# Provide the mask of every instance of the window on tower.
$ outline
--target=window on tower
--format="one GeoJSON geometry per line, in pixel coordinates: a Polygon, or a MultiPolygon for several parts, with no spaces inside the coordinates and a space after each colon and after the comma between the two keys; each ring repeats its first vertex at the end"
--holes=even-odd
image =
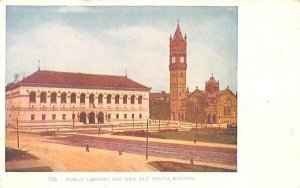
{"type": "Polygon", "coordinates": [[[180,58],[180,62],[183,63],[184,63],[184,57],[182,55],[180,58]]]}
{"type": "Polygon", "coordinates": [[[172,63],[175,63],[175,57],[172,57],[172,63]]]}

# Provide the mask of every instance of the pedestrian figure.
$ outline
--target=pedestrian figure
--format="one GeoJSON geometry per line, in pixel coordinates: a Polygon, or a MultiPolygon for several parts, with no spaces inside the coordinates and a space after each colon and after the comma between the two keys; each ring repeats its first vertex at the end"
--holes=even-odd
{"type": "Polygon", "coordinates": [[[89,152],[89,145],[86,145],[86,152],[89,152]]]}
{"type": "Polygon", "coordinates": [[[190,162],[191,165],[195,164],[194,163],[193,157],[191,157],[190,162]]]}

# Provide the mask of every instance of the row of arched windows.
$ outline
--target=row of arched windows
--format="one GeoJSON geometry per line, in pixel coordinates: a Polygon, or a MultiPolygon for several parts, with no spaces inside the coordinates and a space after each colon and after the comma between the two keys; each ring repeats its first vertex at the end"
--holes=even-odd
{"type": "MultiPolygon", "coordinates": [[[[36,101],[36,92],[32,91],[34,92],[30,92],[29,97],[29,102],[31,103],[35,103],[36,101]]],[[[40,97],[40,103],[46,103],[47,101],[47,96],[46,92],[41,92],[40,97]]],[[[50,102],[52,103],[56,103],[57,101],[57,94],[56,92],[52,92],[50,96],[50,102]]],[[[61,103],[66,103],[67,101],[67,94],[65,93],[61,93],[60,100],[61,103]]],[[[85,93],[81,93],[79,99],[80,97],[80,103],[85,103],[86,95],[85,93]]],[[[76,93],[71,93],[70,99],[71,97],[71,103],[76,103],[76,93]]],[[[108,94],[106,99],[106,103],[109,104],[113,103],[112,102],[112,95],[110,94],[108,94]]],[[[93,103],[95,102],[95,98],[94,94],[90,94],[89,97],[89,103],[93,103]]],[[[116,104],[120,104],[120,95],[117,94],[115,97],[114,102],[116,104]]],[[[102,104],[103,102],[103,94],[99,94],[98,97],[98,104],[102,104]]],[[[130,104],[135,104],[135,99],[136,99],[135,95],[131,95],[130,100],[130,104]]],[[[123,98],[123,104],[127,104],[128,96],[129,95],[124,95],[123,98]]],[[[140,95],[137,99],[138,99],[138,104],[142,104],[142,99],[144,98],[140,95]]]]}

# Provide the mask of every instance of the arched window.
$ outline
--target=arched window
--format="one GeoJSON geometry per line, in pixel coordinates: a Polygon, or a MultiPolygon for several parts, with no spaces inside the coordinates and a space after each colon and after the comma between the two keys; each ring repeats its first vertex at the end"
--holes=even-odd
{"type": "Polygon", "coordinates": [[[120,96],[118,95],[116,95],[115,98],[115,104],[119,104],[119,100],[120,96]]]}
{"type": "Polygon", "coordinates": [[[132,95],[131,98],[131,104],[134,104],[135,102],[135,95],[132,95]]]}
{"type": "Polygon", "coordinates": [[[61,93],[61,103],[66,103],[67,95],[66,93],[61,93]]]}
{"type": "Polygon", "coordinates": [[[82,93],[80,96],[80,103],[85,103],[85,95],[86,97],[85,93],[82,93]]]}
{"type": "Polygon", "coordinates": [[[71,96],[71,103],[76,103],[76,93],[72,93],[71,96]]]}
{"type": "Polygon", "coordinates": [[[138,98],[138,104],[142,104],[142,98],[144,98],[140,95],[138,98]]]}
{"type": "Polygon", "coordinates": [[[56,103],[57,101],[57,96],[56,92],[52,92],[54,93],[51,93],[51,103],[56,103]]]}
{"type": "Polygon", "coordinates": [[[216,115],[215,113],[212,117],[212,123],[217,123],[216,115]]]}
{"type": "Polygon", "coordinates": [[[126,95],[124,95],[123,98],[123,104],[127,104],[127,100],[128,96],[126,95]]]}
{"type": "Polygon", "coordinates": [[[110,94],[108,95],[107,96],[107,104],[111,104],[111,94],[110,94]]]}
{"type": "Polygon", "coordinates": [[[227,100],[224,104],[224,116],[230,116],[231,114],[231,101],[232,100],[228,99],[227,100]]]}
{"type": "Polygon", "coordinates": [[[90,94],[89,97],[89,103],[94,103],[94,94],[90,94]]]}
{"type": "Polygon", "coordinates": [[[29,102],[31,103],[35,103],[36,101],[36,93],[32,91],[31,93],[30,91],[29,98],[29,102]]]}
{"type": "Polygon", "coordinates": [[[103,94],[99,94],[98,97],[98,103],[101,104],[103,103],[103,94]]]}
{"type": "Polygon", "coordinates": [[[40,95],[40,102],[42,103],[46,103],[46,98],[47,96],[46,92],[42,92],[40,95]]]}
{"type": "Polygon", "coordinates": [[[211,115],[209,113],[207,116],[207,120],[206,121],[207,123],[211,123],[211,115]]]}

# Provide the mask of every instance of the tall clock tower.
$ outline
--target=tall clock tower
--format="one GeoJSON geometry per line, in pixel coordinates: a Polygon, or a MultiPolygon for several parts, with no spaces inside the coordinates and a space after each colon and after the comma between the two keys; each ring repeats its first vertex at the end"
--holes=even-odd
{"type": "Polygon", "coordinates": [[[169,61],[170,79],[170,98],[171,120],[185,121],[185,109],[186,89],[186,72],[187,66],[186,59],[187,61],[186,52],[187,44],[187,40],[186,33],[184,37],[183,37],[178,21],[176,30],[174,34],[173,39],[170,35],[170,47],[169,45],[170,51],[169,61]]]}

